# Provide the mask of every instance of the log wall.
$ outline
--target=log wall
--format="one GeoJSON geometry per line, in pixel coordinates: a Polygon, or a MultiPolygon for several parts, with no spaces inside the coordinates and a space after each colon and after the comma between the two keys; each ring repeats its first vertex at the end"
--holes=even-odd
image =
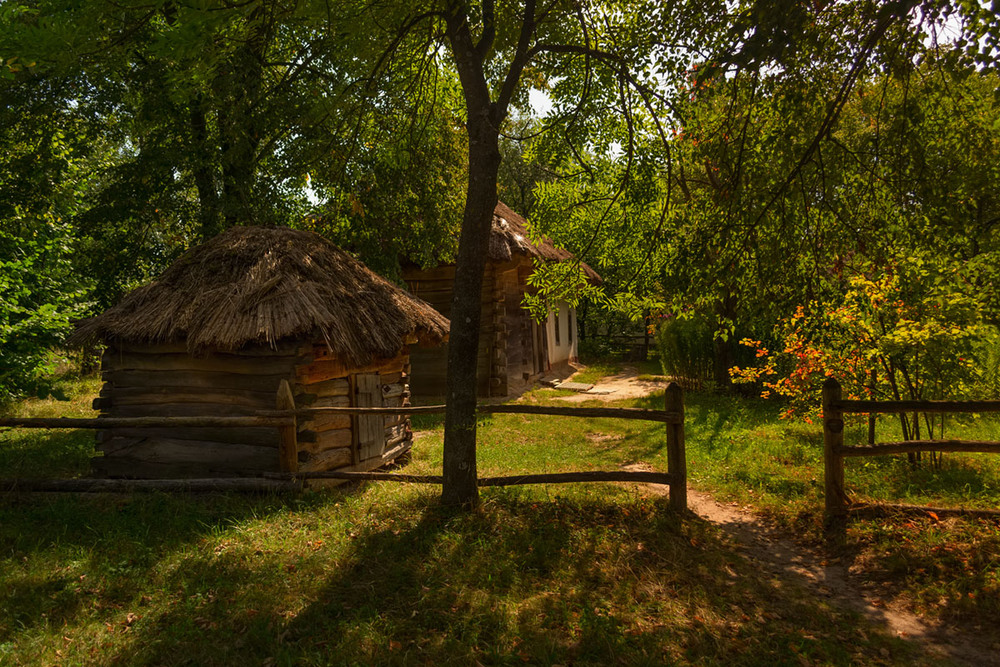
{"type": "MultiPolygon", "coordinates": [[[[375,360],[362,368],[351,367],[321,344],[297,342],[271,347],[251,347],[232,354],[187,355],[183,345],[119,346],[108,349],[102,360],[104,386],[94,405],[102,417],[177,416],[248,416],[258,410],[274,410],[280,380],[289,381],[297,407],[345,407],[357,405],[356,377],[377,378],[377,401],[369,404],[390,406],[409,405],[409,357],[404,349],[396,358],[375,360]]],[[[97,476],[144,478],[222,477],[278,471],[278,431],[272,427],[115,428],[97,431],[98,449],[103,455],[93,459],[93,471],[97,476]]],[[[298,419],[298,448],[299,470],[311,472],[339,469],[368,470],[384,465],[388,452],[403,453],[413,443],[408,418],[378,416],[384,442],[369,445],[361,457],[356,437],[357,419],[347,415],[318,414],[309,419],[298,419]]]]}
{"type": "MultiPolygon", "coordinates": [[[[509,284],[513,265],[500,265],[488,263],[485,270],[481,295],[481,327],[477,358],[477,394],[482,397],[505,396],[508,388],[510,341],[510,324],[508,320],[512,310],[519,310],[521,291],[518,286],[509,284]]],[[[411,390],[414,396],[424,401],[446,395],[447,348],[446,344],[435,348],[415,348],[411,350],[412,377],[411,390]]],[[[428,302],[445,317],[450,317],[454,284],[455,266],[449,265],[428,269],[412,269],[404,271],[404,277],[411,293],[428,302]]]]}

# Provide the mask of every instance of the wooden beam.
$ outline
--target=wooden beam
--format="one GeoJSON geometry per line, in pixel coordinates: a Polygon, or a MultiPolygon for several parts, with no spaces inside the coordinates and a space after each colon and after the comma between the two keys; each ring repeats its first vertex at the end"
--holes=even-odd
{"type": "Polygon", "coordinates": [[[0,492],[63,492],[86,493],[116,493],[146,491],[190,492],[195,493],[220,492],[236,492],[269,493],[281,491],[301,491],[302,483],[295,479],[247,478],[200,478],[177,480],[149,479],[35,479],[31,480],[11,479],[0,479],[0,492]]]}
{"type": "Polygon", "coordinates": [[[905,400],[893,401],[851,400],[843,399],[837,401],[835,407],[843,412],[856,413],[889,413],[912,412],[937,413],[973,412],[1000,412],[1000,400],[953,401],[949,400],[905,400]]]}
{"type": "Polygon", "coordinates": [[[134,417],[122,418],[112,417],[90,418],[0,418],[0,427],[33,428],[107,429],[112,428],[163,428],[264,427],[281,427],[294,423],[294,411],[282,411],[277,415],[221,417],[134,417]]]}
{"type": "Polygon", "coordinates": [[[890,442],[873,445],[844,447],[840,450],[843,457],[851,457],[872,456],[931,451],[942,452],[967,452],[1000,453],[1000,442],[992,441],[948,440],[920,440],[916,441],[906,441],[890,442]]]}
{"type": "MultiPolygon", "coordinates": [[[[677,476],[669,473],[628,471],[586,471],[574,472],[479,478],[477,484],[484,487],[494,487],[534,484],[577,483],[596,482],[639,482],[671,485],[677,483],[677,476]]],[[[443,484],[442,476],[432,476],[391,473],[346,471],[328,471],[324,472],[298,473],[295,479],[345,479],[437,484],[443,484]]],[[[285,479],[285,476],[266,475],[265,477],[285,479]]]]}

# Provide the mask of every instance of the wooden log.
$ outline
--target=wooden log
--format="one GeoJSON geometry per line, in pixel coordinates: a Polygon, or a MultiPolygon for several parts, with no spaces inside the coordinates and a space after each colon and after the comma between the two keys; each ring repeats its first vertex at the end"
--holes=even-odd
{"type": "MultiPolygon", "coordinates": [[[[294,420],[289,424],[278,428],[278,468],[283,472],[297,472],[298,465],[297,424],[294,420]]],[[[294,400],[289,383],[285,380],[282,380],[276,396],[276,410],[286,410],[294,412],[295,408],[294,400]]]]}
{"type": "Polygon", "coordinates": [[[246,357],[235,355],[212,355],[204,357],[195,357],[185,354],[147,354],[106,352],[102,358],[102,370],[109,371],[139,370],[144,371],[175,371],[220,372],[248,375],[288,375],[295,365],[303,363],[305,357],[292,356],[288,357],[266,357],[262,356],[246,357]]]}
{"type": "Polygon", "coordinates": [[[300,384],[309,385],[334,379],[343,378],[353,374],[367,374],[397,372],[401,371],[403,364],[402,358],[398,356],[390,359],[377,359],[370,363],[359,367],[351,365],[340,359],[321,360],[309,364],[295,366],[296,378],[300,384]]]}
{"type": "Polygon", "coordinates": [[[952,508],[925,506],[919,506],[903,504],[868,504],[856,503],[847,509],[852,516],[867,517],[883,517],[904,514],[928,516],[932,513],[938,517],[961,517],[994,518],[1000,517],[1000,510],[992,509],[962,508],[952,508]]]}
{"type": "MultiPolygon", "coordinates": [[[[303,405],[302,407],[314,408],[329,407],[350,407],[350,401],[347,395],[341,396],[331,396],[315,398],[312,402],[307,405],[303,405]]],[[[299,402],[297,397],[297,403],[299,402]]]]}
{"type": "Polygon", "coordinates": [[[278,428],[272,427],[181,427],[119,427],[111,430],[111,435],[116,437],[161,438],[191,441],[211,442],[272,448],[272,461],[276,461],[274,451],[279,445],[278,428]]]}
{"type": "Polygon", "coordinates": [[[300,427],[304,430],[311,430],[317,433],[331,430],[348,429],[351,427],[351,417],[347,414],[313,413],[310,418],[302,420],[300,427]]]}
{"type": "Polygon", "coordinates": [[[978,441],[950,439],[948,440],[921,440],[890,442],[873,445],[861,446],[842,447],[841,455],[845,457],[874,456],[919,452],[965,452],[1000,453],[1000,442],[992,441],[978,441]]]}
{"type": "Polygon", "coordinates": [[[396,426],[402,424],[408,424],[409,420],[407,416],[403,415],[397,416],[385,416],[385,427],[388,429],[396,426]]]}
{"type": "Polygon", "coordinates": [[[113,417],[196,417],[209,415],[215,417],[251,416],[260,408],[238,405],[231,405],[208,403],[158,403],[160,404],[136,405],[120,405],[113,408],[113,417]]]}
{"type": "Polygon", "coordinates": [[[350,448],[352,440],[352,432],[350,428],[333,430],[315,434],[315,438],[314,442],[308,443],[308,446],[300,444],[300,448],[311,453],[318,453],[325,450],[343,447],[350,448]]]}
{"type": "Polygon", "coordinates": [[[842,452],[843,446],[843,414],[839,406],[841,401],[842,391],[839,383],[832,377],[825,381],[822,391],[824,450],[824,480],[826,525],[828,537],[835,543],[842,543],[846,538],[846,522],[848,501],[844,485],[844,468],[842,452]]]}
{"type": "Polygon", "coordinates": [[[843,412],[856,413],[888,413],[911,412],[936,413],[985,412],[1000,412],[1000,400],[953,401],[947,400],[908,400],[892,401],[850,400],[842,399],[837,401],[836,407],[843,412]]]}
{"type": "Polygon", "coordinates": [[[496,405],[477,405],[477,411],[481,414],[499,413],[516,414],[551,415],[561,416],[610,418],[630,420],[642,420],[669,423],[683,423],[683,413],[633,408],[607,408],[543,406],[516,404],[500,404],[496,405]]]}
{"type": "Polygon", "coordinates": [[[298,384],[296,387],[296,399],[297,403],[305,400],[315,400],[319,398],[338,396],[348,396],[350,392],[350,385],[347,377],[343,377],[312,384],[298,384]]]}
{"type": "Polygon", "coordinates": [[[149,463],[182,464],[201,471],[202,476],[208,472],[218,473],[245,474],[278,470],[274,448],[240,444],[185,440],[159,437],[155,438],[115,437],[102,444],[101,449],[105,454],[104,459],[121,458],[149,463]]]}
{"type": "Polygon", "coordinates": [[[160,387],[195,388],[223,390],[245,390],[270,392],[273,394],[281,380],[290,377],[290,373],[281,375],[243,375],[231,373],[184,371],[111,371],[102,373],[102,379],[113,384],[115,388],[126,387],[139,387],[143,388],[160,387]]]}
{"type": "MultiPolygon", "coordinates": [[[[586,471],[498,477],[484,477],[477,480],[478,486],[487,487],[513,486],[518,485],[605,482],[631,482],[670,485],[677,483],[677,477],[669,473],[620,471],[586,471]]],[[[295,478],[300,479],[343,479],[435,484],[441,485],[444,479],[440,476],[412,475],[397,473],[384,473],[349,471],[327,471],[325,472],[301,472],[295,478]]]]}
{"type": "Polygon", "coordinates": [[[402,432],[401,432],[386,440],[385,446],[387,451],[391,451],[399,445],[405,442],[412,442],[412,433],[408,429],[402,432]]]}
{"type": "Polygon", "coordinates": [[[673,510],[680,513],[687,510],[687,496],[686,492],[687,478],[684,421],[684,409],[683,392],[680,386],[674,382],[670,382],[665,389],[665,413],[680,414],[679,421],[666,424],[666,440],[669,472],[676,477],[677,483],[670,486],[670,503],[673,510]]]}
{"type": "Polygon", "coordinates": [[[299,465],[299,473],[305,473],[323,471],[334,469],[351,465],[352,459],[352,454],[349,447],[330,449],[311,456],[305,461],[299,465]]]}
{"type": "Polygon", "coordinates": [[[273,393],[261,391],[245,391],[230,389],[223,392],[210,388],[145,387],[114,387],[106,384],[101,391],[101,396],[109,398],[113,406],[188,403],[202,403],[225,404],[251,406],[265,409],[270,408],[273,403],[273,393]]]}
{"type": "Polygon", "coordinates": [[[12,493],[47,492],[97,493],[124,493],[148,491],[201,493],[214,492],[236,492],[267,493],[301,490],[302,484],[298,480],[286,479],[242,478],[196,478],[179,480],[175,479],[104,479],[85,478],[81,479],[36,479],[32,480],[6,479],[0,480],[0,491],[12,493]]]}
{"type": "Polygon", "coordinates": [[[109,417],[87,418],[18,418],[0,417],[0,427],[35,428],[51,429],[55,428],[94,429],[125,428],[187,428],[192,427],[215,428],[264,427],[277,427],[289,424],[291,414],[283,410],[279,416],[195,417],[133,417],[123,418],[109,417]]]}

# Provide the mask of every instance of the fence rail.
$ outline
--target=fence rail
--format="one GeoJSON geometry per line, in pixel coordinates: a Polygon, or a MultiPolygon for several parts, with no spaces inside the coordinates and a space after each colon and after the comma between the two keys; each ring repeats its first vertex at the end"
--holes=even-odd
{"type": "MultiPolygon", "coordinates": [[[[849,413],[887,414],[900,413],[920,413],[1000,412],[1000,400],[959,401],[929,400],[900,400],[884,401],[843,399],[841,386],[834,378],[828,378],[822,389],[824,447],[824,486],[826,523],[829,535],[842,540],[847,516],[870,513],[864,507],[852,506],[846,494],[844,480],[844,459],[848,457],[874,456],[933,451],[942,452],[965,452],[1000,453],[1000,442],[952,439],[948,440],[920,440],[891,442],[861,446],[844,446],[844,427],[843,414],[849,413]]],[[[910,510],[933,511],[938,514],[975,513],[971,510],[956,510],[944,508],[921,508],[899,505],[890,505],[894,511],[910,510]]]]}
{"type": "MultiPolygon", "coordinates": [[[[106,491],[137,490],[175,490],[206,491],[227,489],[258,491],[301,486],[301,480],[316,479],[373,480],[435,484],[443,484],[443,477],[351,471],[298,472],[297,418],[323,413],[404,415],[444,413],[445,405],[393,407],[334,407],[296,408],[287,381],[282,381],[276,399],[276,409],[255,411],[251,415],[230,417],[126,417],[72,418],[0,418],[0,427],[56,429],[102,429],[120,427],[274,427],[279,430],[278,463],[279,473],[268,473],[261,477],[188,480],[119,480],[97,479],[59,480],[0,480],[0,490],[106,491]]],[[[476,411],[481,414],[518,414],[653,421],[665,424],[669,472],[617,471],[590,471],[487,477],[476,480],[480,487],[547,483],[600,482],[642,482],[669,485],[671,506],[680,512],[687,508],[683,391],[677,383],[672,382],[666,387],[664,410],[620,408],[567,407],[510,404],[479,405],[476,411]]]]}

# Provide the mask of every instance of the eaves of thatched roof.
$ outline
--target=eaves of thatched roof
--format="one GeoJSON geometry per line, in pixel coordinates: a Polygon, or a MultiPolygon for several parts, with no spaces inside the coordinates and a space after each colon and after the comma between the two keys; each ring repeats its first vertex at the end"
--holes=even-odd
{"type": "Polygon", "coordinates": [[[438,344],[448,336],[449,322],[427,303],[390,283],[317,234],[284,228],[233,227],[207,242],[187,251],[154,281],[127,294],[120,303],[100,315],[80,323],[70,342],[78,344],[95,339],[145,344],[184,341],[193,354],[211,350],[233,351],[249,344],[273,344],[287,338],[308,337],[325,340],[331,349],[353,363],[363,364],[376,357],[394,357],[413,335],[423,344],[438,344]]]}
{"type": "MultiPolygon", "coordinates": [[[[572,261],[576,258],[565,249],[556,247],[550,239],[545,236],[539,243],[532,243],[528,236],[527,223],[525,219],[502,202],[498,202],[494,212],[488,252],[489,258],[496,261],[509,261],[516,255],[540,259],[544,261],[572,261]]],[[[589,283],[598,285],[603,281],[597,272],[581,260],[580,265],[589,283]]]]}

